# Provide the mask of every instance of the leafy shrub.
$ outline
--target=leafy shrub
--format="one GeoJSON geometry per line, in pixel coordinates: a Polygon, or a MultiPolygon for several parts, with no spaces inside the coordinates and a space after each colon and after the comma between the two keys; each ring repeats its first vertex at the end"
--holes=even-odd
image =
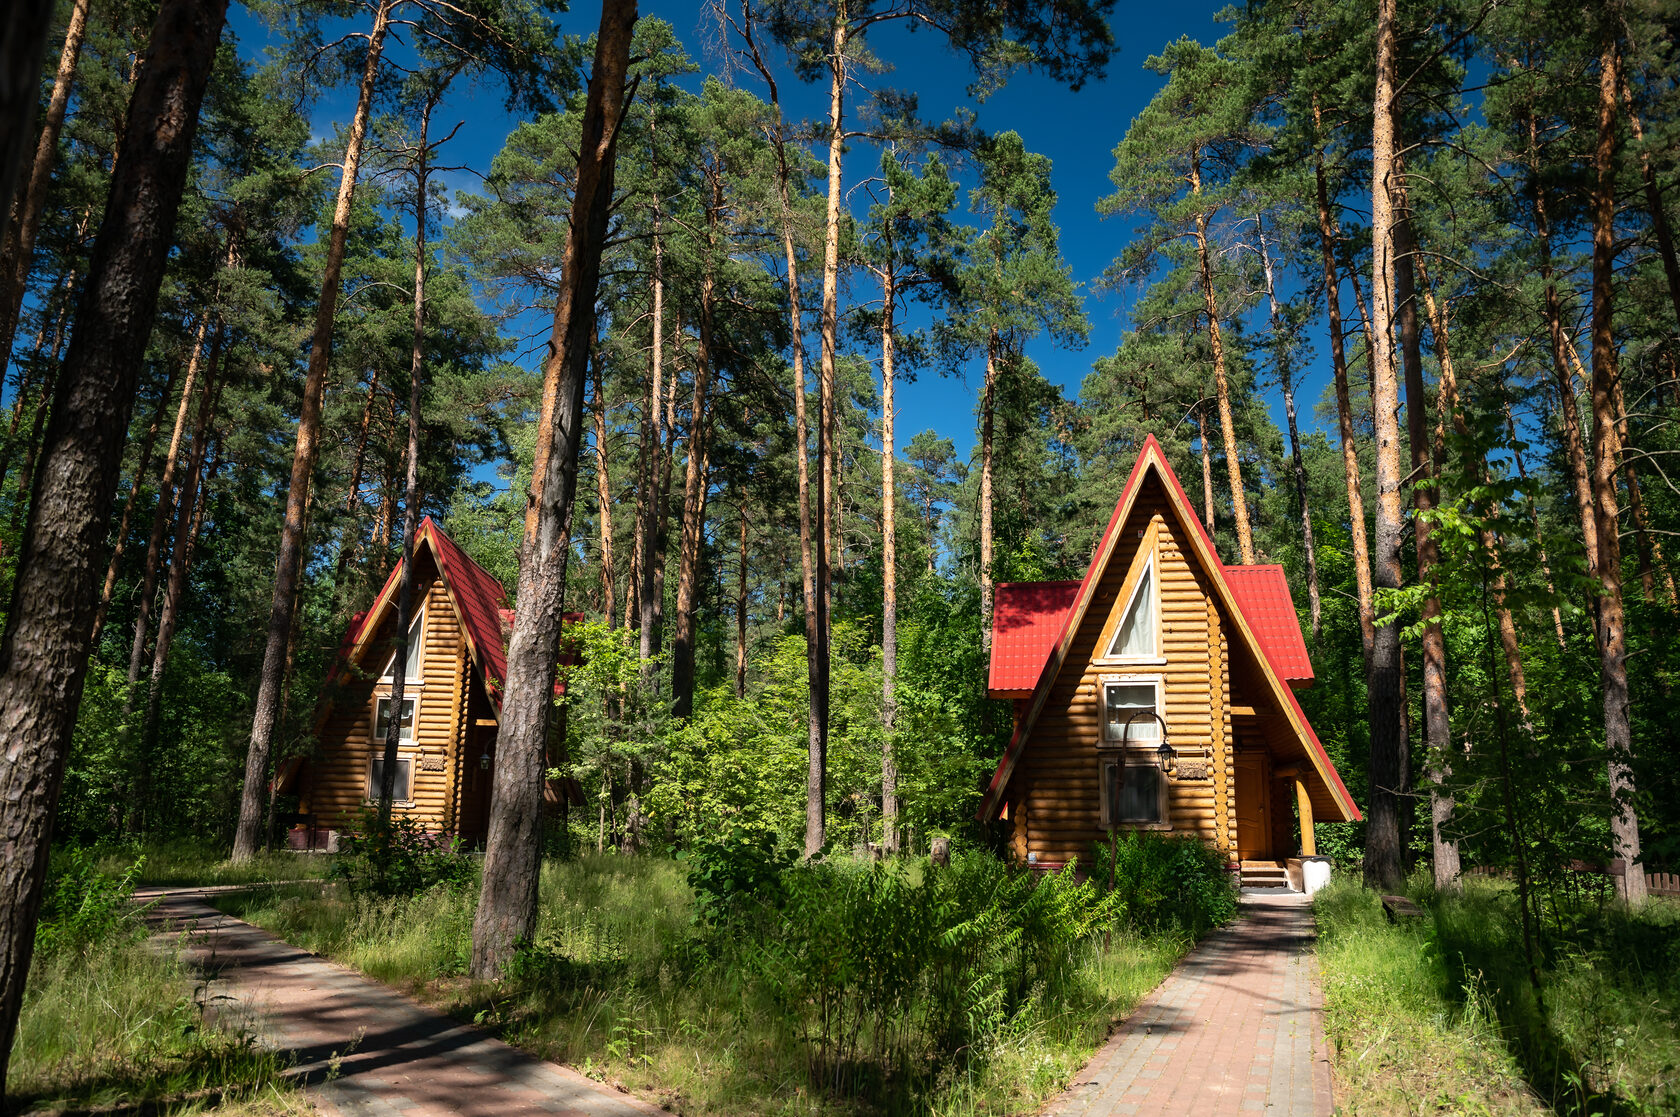
{"type": "Polygon", "coordinates": [[[982,1054],[1000,1031],[1065,993],[1092,932],[1111,924],[1118,906],[1070,871],[1041,879],[981,852],[956,857],[948,869],[919,872],[902,864],[804,863],[782,870],[778,890],[756,906],[738,906],[739,933],[727,932],[791,1030],[806,1046],[813,1085],[841,1096],[861,1094],[878,1077],[915,1072],[982,1054]]]}
{"type": "Polygon", "coordinates": [[[1093,844],[1092,877],[1106,889],[1112,881],[1112,894],[1123,909],[1126,924],[1146,933],[1177,929],[1197,937],[1236,917],[1237,893],[1222,855],[1195,837],[1146,832],[1116,833],[1109,842],[1093,844]]]}
{"type": "Polygon", "coordinates": [[[340,851],[333,864],[332,875],[343,880],[354,896],[409,897],[440,884],[457,890],[471,887],[476,878],[476,860],[464,851],[459,839],[425,831],[416,819],[394,815],[383,823],[375,811],[364,810],[358,830],[340,834],[340,851]]]}
{"type": "Polygon", "coordinates": [[[773,834],[766,830],[731,828],[719,837],[697,842],[683,857],[689,867],[687,882],[696,897],[696,921],[721,922],[739,910],[742,903],[748,899],[779,906],[782,898],[782,875],[793,863],[792,853],[778,848],[773,834]]]}
{"type": "Polygon", "coordinates": [[[134,882],[144,863],[144,857],[138,858],[117,878],[100,873],[97,856],[86,848],[76,847],[54,862],[48,879],[37,929],[36,949],[45,956],[64,950],[79,951],[122,935],[134,936],[140,930],[132,905],[134,882]]]}

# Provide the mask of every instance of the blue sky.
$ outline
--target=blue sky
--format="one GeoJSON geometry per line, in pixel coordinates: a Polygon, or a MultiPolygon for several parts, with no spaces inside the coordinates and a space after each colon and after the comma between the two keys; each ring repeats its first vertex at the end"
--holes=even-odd
{"type": "MultiPolygon", "coordinates": [[[[1163,84],[1164,77],[1144,70],[1143,61],[1171,40],[1187,35],[1211,45],[1229,29],[1214,17],[1225,1],[1192,0],[1186,3],[1118,7],[1112,23],[1118,48],[1104,80],[1090,82],[1078,93],[1036,75],[1021,74],[982,104],[967,95],[966,65],[928,33],[911,34],[892,24],[872,30],[870,46],[894,71],[863,80],[917,92],[924,117],[944,119],[963,106],[975,110],[982,129],[1019,131],[1029,148],[1053,160],[1062,250],[1085,293],[1092,330],[1087,348],[1065,351],[1042,339],[1027,350],[1047,377],[1074,396],[1096,357],[1114,352],[1122,332],[1128,294],[1097,292],[1095,282],[1128,240],[1130,228],[1125,218],[1099,220],[1094,203],[1110,191],[1111,153],[1134,116],[1163,84]]],[[[951,439],[967,454],[974,442],[977,371],[957,381],[929,370],[899,389],[898,439],[901,449],[917,431],[930,428],[951,439]]],[[[498,89],[463,87],[452,96],[438,118],[443,130],[464,119],[466,125],[439,159],[484,171],[518,120],[504,111],[498,89]]],[[[666,18],[703,69],[693,82],[722,68],[705,46],[715,37],[701,25],[700,5],[659,0],[641,5],[641,12],[666,18]]],[[[802,85],[788,73],[780,78],[785,107],[791,116],[820,117],[826,109],[826,87],[802,85]]],[[[334,123],[348,123],[355,91],[341,87],[316,104],[312,122],[315,135],[329,134],[334,123]]],[[[874,173],[879,153],[867,143],[859,143],[847,157],[847,187],[874,173]]],[[[562,20],[564,30],[587,35],[598,24],[599,8],[588,0],[578,0],[562,20]]],[[[266,30],[236,7],[231,22],[247,55],[260,50],[266,30]]],[[[1311,368],[1301,386],[1302,421],[1307,425],[1327,374],[1311,368]]],[[[460,171],[451,184],[472,189],[473,175],[460,171]]],[[[853,298],[862,302],[873,294],[860,279],[853,298]]],[[[1281,425],[1281,401],[1271,401],[1281,425]]]]}

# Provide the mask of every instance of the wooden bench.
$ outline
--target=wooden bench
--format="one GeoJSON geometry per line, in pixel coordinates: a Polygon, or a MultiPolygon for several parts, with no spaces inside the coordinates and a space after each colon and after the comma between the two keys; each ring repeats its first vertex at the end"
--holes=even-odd
{"type": "Polygon", "coordinates": [[[1425,913],[1419,906],[1406,897],[1397,895],[1382,895],[1380,898],[1385,914],[1390,922],[1397,924],[1403,920],[1422,919],[1425,913]]]}

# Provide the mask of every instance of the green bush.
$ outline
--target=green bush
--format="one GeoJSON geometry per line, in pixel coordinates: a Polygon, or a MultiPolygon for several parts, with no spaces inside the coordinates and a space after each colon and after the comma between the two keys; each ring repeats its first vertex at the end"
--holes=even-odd
{"type": "Polygon", "coordinates": [[[782,898],[781,875],[794,863],[791,852],[778,849],[774,836],[769,830],[736,828],[725,831],[721,836],[696,842],[681,858],[689,867],[686,879],[696,901],[696,919],[717,923],[738,912],[742,903],[749,900],[779,906],[782,898]]]}
{"type": "Polygon", "coordinates": [[[1236,917],[1237,893],[1221,853],[1194,837],[1145,832],[1114,833],[1109,842],[1093,844],[1092,875],[1105,889],[1110,887],[1128,925],[1144,932],[1181,930],[1196,938],[1236,917]]]}
{"type": "Polygon", "coordinates": [[[980,852],[956,857],[949,868],[920,872],[901,864],[803,863],[782,871],[778,891],[740,909],[734,925],[719,928],[807,1051],[812,1086],[843,1097],[867,1094],[884,1077],[919,1073],[983,1056],[999,1034],[1062,999],[1094,931],[1112,924],[1118,906],[1070,871],[1041,879],[980,852]]]}
{"type": "Polygon", "coordinates": [[[343,880],[354,896],[409,897],[441,884],[455,889],[468,888],[476,881],[476,860],[464,851],[459,839],[425,831],[416,819],[395,815],[383,822],[374,810],[363,811],[359,829],[340,834],[340,851],[333,864],[332,876],[343,880]]]}
{"type": "Polygon", "coordinates": [[[132,905],[133,882],[144,866],[144,856],[134,861],[118,877],[100,873],[99,858],[87,848],[73,847],[53,861],[37,926],[36,950],[45,956],[64,950],[79,951],[120,936],[135,936],[140,929],[132,905]]]}

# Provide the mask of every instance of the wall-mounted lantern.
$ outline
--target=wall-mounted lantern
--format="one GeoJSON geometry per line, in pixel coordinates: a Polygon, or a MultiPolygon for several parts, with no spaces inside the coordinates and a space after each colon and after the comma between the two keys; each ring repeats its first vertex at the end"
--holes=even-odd
{"type": "Polygon", "coordinates": [[[487,771],[490,767],[491,761],[490,755],[487,751],[483,751],[479,759],[479,763],[481,770],[487,771]]]}

